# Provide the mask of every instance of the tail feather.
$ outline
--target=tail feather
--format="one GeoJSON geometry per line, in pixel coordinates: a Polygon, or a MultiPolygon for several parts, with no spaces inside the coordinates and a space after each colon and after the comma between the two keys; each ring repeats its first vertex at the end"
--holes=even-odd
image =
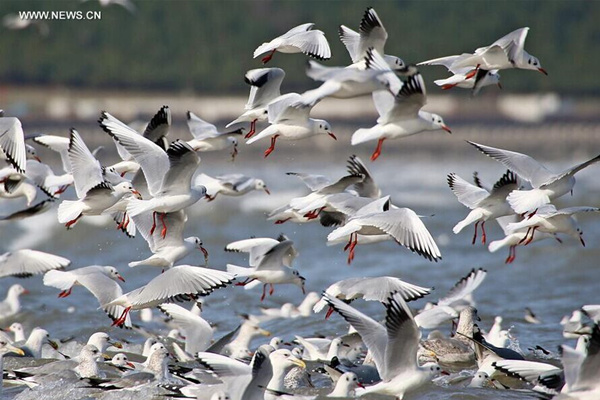
{"type": "Polygon", "coordinates": [[[246,114],[243,114],[237,118],[226,125],[226,128],[229,128],[234,125],[239,123],[246,122],[250,122],[246,116],[244,115],[246,114]]]}
{"type": "Polygon", "coordinates": [[[247,268],[238,266],[231,264],[227,264],[227,272],[236,275],[236,277],[248,277],[251,273],[253,270],[253,268],[247,268]]]}
{"type": "Polygon", "coordinates": [[[351,144],[354,145],[366,142],[372,140],[379,139],[381,131],[378,126],[375,126],[370,128],[361,128],[354,132],[351,139],[351,144]]]}
{"type": "Polygon", "coordinates": [[[336,229],[329,234],[327,238],[328,242],[331,242],[343,237],[345,237],[353,233],[360,228],[351,222],[347,224],[336,229]]]}
{"type": "Polygon", "coordinates": [[[518,214],[522,214],[533,211],[550,202],[550,199],[544,190],[536,189],[530,190],[514,190],[507,196],[507,200],[514,211],[518,214]]]}
{"type": "Polygon", "coordinates": [[[74,280],[69,276],[72,275],[67,272],[55,270],[51,270],[45,273],[43,278],[43,282],[45,286],[54,287],[64,291],[69,289],[74,283],[74,280]]]}
{"type": "Polygon", "coordinates": [[[497,240],[493,241],[489,244],[488,249],[491,253],[493,253],[506,246],[506,240],[504,239],[500,239],[502,240],[497,240]]]}
{"type": "Polygon", "coordinates": [[[63,200],[59,206],[57,215],[58,217],[58,221],[63,224],[73,220],[80,216],[84,209],[84,204],[79,201],[75,201],[63,200]]]}
{"type": "Polygon", "coordinates": [[[252,137],[245,143],[250,144],[251,144],[263,138],[272,136],[276,134],[278,132],[277,127],[271,125],[252,137]]]}
{"type": "Polygon", "coordinates": [[[462,231],[465,227],[481,219],[483,216],[480,210],[474,209],[476,210],[473,210],[468,214],[466,218],[459,222],[454,226],[453,231],[456,235],[457,234],[462,231]]]}
{"type": "Polygon", "coordinates": [[[153,199],[147,200],[140,200],[132,197],[128,203],[127,208],[127,212],[130,217],[133,217],[152,210],[154,205],[153,199]]]}

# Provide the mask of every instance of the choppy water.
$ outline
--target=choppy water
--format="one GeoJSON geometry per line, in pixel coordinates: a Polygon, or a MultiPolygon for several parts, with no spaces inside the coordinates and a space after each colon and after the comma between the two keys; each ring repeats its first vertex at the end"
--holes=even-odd
{"type": "MultiPolygon", "coordinates": [[[[467,179],[475,169],[490,184],[504,172],[501,165],[473,151],[472,158],[453,157],[447,154],[422,158],[404,153],[395,157],[391,152],[368,166],[385,193],[391,195],[395,204],[412,208],[421,215],[434,215],[424,220],[441,249],[443,260],[433,264],[390,242],[358,247],[355,261],[349,267],[341,246],[329,247],[325,245],[328,230],[317,224],[295,225],[291,224],[275,225],[265,221],[265,213],[304,191],[296,179],[282,174],[287,171],[324,173],[335,179],[345,173],[344,161],[349,154],[320,153],[313,157],[295,157],[279,155],[266,160],[248,156],[235,164],[207,162],[205,172],[212,174],[235,171],[262,177],[271,189],[272,196],[257,192],[242,198],[219,198],[211,203],[201,202],[190,209],[185,235],[199,235],[210,253],[210,266],[222,270],[228,262],[244,265],[244,256],[224,252],[223,248],[229,242],[254,236],[275,236],[282,232],[294,240],[300,253],[295,265],[307,279],[307,290],[320,292],[335,280],[358,276],[394,275],[416,284],[436,287],[432,300],[442,295],[461,277],[473,268],[483,267],[489,272],[487,278],[475,295],[484,329],[490,327],[496,314],[504,317],[503,328],[513,326],[513,332],[526,354],[528,347],[539,345],[552,350],[566,341],[561,334],[560,319],[582,305],[600,302],[598,287],[600,272],[596,262],[600,257],[600,226],[597,215],[584,215],[580,219],[587,245],[584,249],[578,241],[566,237],[562,245],[554,241],[539,242],[517,250],[517,260],[511,265],[503,264],[508,250],[492,254],[481,244],[471,245],[472,229],[467,229],[457,236],[452,233],[452,227],[469,212],[458,202],[446,185],[446,174],[455,172],[467,179]],[[539,325],[530,325],[523,321],[524,307],[531,307],[544,322],[539,325]]],[[[0,242],[6,250],[28,247],[55,253],[73,260],[70,268],[99,264],[117,266],[127,281],[123,286],[125,292],[144,284],[161,271],[144,267],[129,269],[127,262],[151,255],[142,238],[128,239],[114,229],[114,225],[92,225],[84,221],[68,232],[56,222],[55,209],[30,220],[0,224],[0,242]]],[[[39,276],[23,280],[8,278],[0,281],[0,294],[17,281],[32,292],[22,298],[23,311],[15,317],[0,322],[0,326],[8,326],[14,320],[22,321],[28,333],[34,326],[45,327],[55,339],[73,336],[81,343],[93,332],[103,330],[118,339],[138,345],[145,339],[134,332],[113,328],[91,294],[79,287],[66,299],[57,299],[57,290],[43,286],[39,276]]],[[[302,298],[301,289],[291,286],[277,287],[274,295],[259,303],[260,289],[246,291],[237,286],[219,290],[206,299],[203,317],[218,327],[217,337],[238,325],[240,313],[259,313],[259,306],[273,307],[288,302],[299,303],[302,298]]],[[[291,321],[278,320],[263,324],[265,328],[283,338],[290,339],[296,334],[305,336],[342,334],[348,327],[338,315],[324,321],[321,314],[291,321]]],[[[527,397],[523,393],[464,388],[461,384],[445,387],[432,384],[407,397],[411,399],[512,399],[527,397]]],[[[558,206],[588,205],[597,207],[600,190],[596,166],[579,173],[574,195],[557,201],[558,206]]],[[[383,315],[383,307],[374,303],[356,302],[356,306],[379,320],[383,315]]],[[[586,158],[580,153],[581,157],[553,161],[549,167],[558,170],[586,158]]],[[[487,225],[488,241],[501,237],[501,230],[492,223],[487,225]]],[[[183,261],[192,264],[204,262],[199,251],[183,261]]],[[[50,393],[43,393],[40,398],[56,398],[50,393]]],[[[72,198],[75,194],[68,191],[64,198],[72,198]]],[[[423,299],[413,306],[423,305],[423,299]]],[[[368,159],[366,151],[361,157],[368,159]]]]}

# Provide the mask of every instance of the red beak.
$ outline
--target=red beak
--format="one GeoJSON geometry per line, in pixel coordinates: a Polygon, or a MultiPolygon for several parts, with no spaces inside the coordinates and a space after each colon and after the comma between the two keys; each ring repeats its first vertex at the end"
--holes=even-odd
{"type": "Polygon", "coordinates": [[[22,293],[23,294],[30,294],[30,291],[26,289],[24,289],[22,293]]]}
{"type": "Polygon", "coordinates": [[[127,363],[125,364],[133,369],[135,369],[135,365],[134,364],[130,362],[125,362],[127,363]]]}
{"type": "Polygon", "coordinates": [[[36,160],[41,163],[43,161],[39,158],[41,157],[35,156],[33,156],[35,160],[36,160]]]}
{"type": "Polygon", "coordinates": [[[548,75],[547,71],[546,70],[542,68],[538,68],[538,71],[544,74],[544,75],[548,75]]]}
{"type": "Polygon", "coordinates": [[[364,389],[364,385],[359,382],[357,382],[357,386],[364,389]]]}
{"type": "Polygon", "coordinates": [[[335,133],[330,132],[327,134],[335,140],[337,140],[337,137],[333,134],[335,133]]]}
{"type": "Polygon", "coordinates": [[[503,89],[503,88],[500,82],[497,83],[498,88],[503,89]]]}
{"type": "Polygon", "coordinates": [[[269,190],[267,190],[269,189],[265,187],[264,190],[269,196],[271,194],[269,190]]]}
{"type": "Polygon", "coordinates": [[[139,199],[142,199],[142,196],[140,192],[134,189],[135,190],[130,191],[139,199]]]}
{"type": "Polygon", "coordinates": [[[441,375],[450,375],[450,373],[444,370],[442,370],[441,373],[441,375]]]}
{"type": "Polygon", "coordinates": [[[125,282],[125,279],[119,274],[118,273],[117,278],[123,282],[125,282]]]}
{"type": "Polygon", "coordinates": [[[452,133],[450,128],[446,125],[442,125],[442,129],[451,134],[452,133]]]}
{"type": "Polygon", "coordinates": [[[204,256],[205,260],[205,265],[208,261],[209,254],[208,252],[204,247],[200,246],[200,250],[201,250],[204,256]]]}

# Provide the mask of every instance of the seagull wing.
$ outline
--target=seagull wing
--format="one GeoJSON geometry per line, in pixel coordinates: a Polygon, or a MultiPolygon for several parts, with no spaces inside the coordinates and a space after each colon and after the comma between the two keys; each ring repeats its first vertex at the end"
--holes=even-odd
{"type": "Polygon", "coordinates": [[[191,134],[195,139],[199,140],[203,140],[219,136],[219,133],[215,125],[203,120],[192,112],[188,111],[187,114],[187,124],[191,134]]]}
{"type": "Polygon", "coordinates": [[[84,198],[88,191],[104,183],[104,179],[101,166],[98,160],[92,154],[79,134],[75,129],[71,129],[71,133],[68,154],[78,198],[84,198]]]}
{"type": "MultiPolygon", "coordinates": [[[[78,283],[83,286],[95,296],[99,303],[110,318],[114,321],[120,317],[124,310],[124,307],[117,305],[103,306],[108,303],[109,303],[123,294],[121,287],[117,282],[102,273],[92,273],[88,274],[80,275],[76,278],[78,283]]],[[[131,321],[128,314],[125,324],[126,328],[131,328],[131,321]]]]}
{"type": "Polygon", "coordinates": [[[19,119],[14,117],[0,117],[0,150],[2,150],[10,163],[19,172],[24,173],[26,169],[26,151],[24,135],[22,125],[19,119]]]}
{"type": "Polygon", "coordinates": [[[0,257],[0,278],[8,276],[27,277],[44,273],[50,270],[58,269],[62,269],[66,267],[70,264],[70,260],[59,256],[39,251],[27,249],[22,249],[10,253],[6,253],[0,257]]]}
{"type": "Polygon", "coordinates": [[[270,102],[281,95],[280,91],[280,87],[285,75],[284,70],[279,68],[262,68],[258,69],[249,70],[244,77],[246,83],[251,86],[250,94],[245,109],[252,109],[265,106],[270,102]]]}
{"type": "Polygon", "coordinates": [[[481,201],[487,198],[490,194],[486,189],[475,186],[454,173],[450,173],[447,178],[448,185],[459,201],[459,202],[471,209],[477,208],[481,201]]]}

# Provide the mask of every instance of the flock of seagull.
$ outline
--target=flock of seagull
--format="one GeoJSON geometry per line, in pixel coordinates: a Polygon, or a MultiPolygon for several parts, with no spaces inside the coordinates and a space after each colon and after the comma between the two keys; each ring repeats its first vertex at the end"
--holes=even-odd
{"type": "MultiPolygon", "coordinates": [[[[310,118],[311,109],[325,97],[344,98],[371,95],[380,115],[375,126],[354,132],[351,145],[377,140],[372,162],[381,155],[383,141],[439,129],[451,131],[439,115],[421,110],[426,102],[425,84],[416,67],[384,52],[387,33],[374,8],[367,8],[357,31],[342,25],[339,32],[353,63],[344,67],[330,67],[309,60],[307,74],[322,85],[301,94],[279,92],[285,73],[280,67],[249,70],[244,80],[252,87],[244,112],[222,131],[188,111],[187,120],[192,139],[168,142],[171,109],[162,106],[141,134],[104,110],[98,123],[113,141],[122,161],[103,166],[75,128],[68,137],[45,135],[25,136],[18,118],[0,117],[0,146],[8,166],[0,170],[0,198],[24,198],[27,207],[4,219],[32,218],[45,211],[72,185],[77,199],[60,201],[57,220],[71,231],[86,216],[111,215],[120,231],[129,236],[142,235],[152,255],[128,262],[130,267],[154,267],[158,274],[145,285],[125,294],[118,282],[124,280],[116,267],[95,265],[67,270],[69,259],[27,248],[0,256],[0,277],[43,275],[44,285],[58,289],[60,299],[69,296],[76,285],[88,290],[117,327],[138,329],[129,312],[139,310],[144,321],[150,308],[159,308],[175,328],[164,341],[150,337],[139,354],[119,352],[105,361],[106,350],[123,347],[103,332],[94,333],[77,354],[65,354],[45,329],[35,328],[26,338],[22,324],[14,322],[7,333],[0,332],[0,358],[16,367],[3,370],[4,383],[41,391],[53,382],[71,381],[80,397],[96,396],[99,391],[152,389],[164,396],[237,400],[315,397],[314,381],[329,388],[328,397],[352,397],[375,393],[401,398],[450,370],[476,369],[474,374],[451,374],[453,384],[465,379],[469,387],[525,388],[551,398],[600,399],[600,305],[588,305],[563,321],[564,337],[578,339],[577,348],[560,346],[561,367],[541,357],[526,359],[512,344],[510,332],[501,328],[501,316],[487,332],[479,328],[473,293],[486,277],[485,269],[471,270],[448,293],[416,313],[406,303],[431,295],[432,288],[418,286],[390,276],[348,279],[333,283],[320,294],[310,292],[299,306],[287,302],[280,308],[262,309],[259,316],[246,316],[239,327],[214,341],[212,327],[202,316],[202,298],[230,284],[248,289],[262,285],[261,301],[279,285],[294,284],[304,292],[306,279],[292,265],[298,253],[290,237],[256,237],[230,242],[225,251],[248,253],[248,266],[227,265],[226,271],[180,263],[182,259],[195,250],[202,252],[208,265],[208,253],[199,237],[184,237],[188,208],[202,200],[211,201],[220,196],[241,196],[253,190],[269,191],[263,180],[238,174],[213,177],[198,172],[201,151],[228,151],[235,158],[245,123],[250,123],[246,144],[270,139],[265,158],[274,151],[277,140],[298,140],[324,133],[337,140],[328,121],[310,118]],[[268,320],[306,318],[327,308],[326,319],[336,312],[351,325],[348,334],[326,338],[296,337],[293,344],[276,337],[256,350],[251,348],[252,338],[269,334],[258,325],[268,320]],[[63,172],[58,176],[49,165],[43,164],[27,140],[60,153],[63,172]],[[382,302],[386,313],[382,323],[354,308],[354,300],[382,302]],[[41,358],[43,345],[53,346],[57,358],[36,366],[19,367],[18,357],[41,358]],[[452,337],[436,330],[456,320],[452,337]],[[194,305],[191,310],[174,303],[186,301],[194,305]],[[49,199],[34,203],[41,190],[49,199]],[[270,124],[258,133],[258,123],[270,124]],[[422,340],[421,329],[432,331],[422,340]]],[[[600,160],[599,156],[555,174],[528,155],[469,141],[474,148],[504,165],[507,171],[489,188],[475,175],[472,183],[453,173],[448,175],[448,185],[459,201],[472,211],[453,228],[455,234],[475,223],[474,245],[481,225],[481,242],[486,244],[485,222],[497,219],[507,237],[489,243],[490,252],[509,246],[508,264],[516,258],[516,247],[564,234],[585,243],[573,214],[600,211],[598,207],[576,206],[558,210],[551,202],[574,189],[576,173],[600,160]]],[[[329,244],[345,244],[348,264],[356,258],[356,246],[391,240],[428,260],[438,261],[443,256],[421,217],[412,210],[394,205],[389,195],[384,195],[366,165],[356,156],[348,158],[347,175],[337,179],[292,171],[311,191],[272,211],[267,218],[277,224],[318,222],[332,229],[327,238],[329,244]]],[[[521,28],[474,52],[425,61],[417,65],[444,65],[453,76],[434,82],[443,89],[468,88],[475,95],[485,86],[499,84],[499,70],[512,68],[536,70],[546,74],[538,59],[523,50],[528,28],[521,28]]],[[[276,53],[303,53],[317,59],[330,59],[331,52],[324,34],[308,22],[257,48],[253,55],[268,63],[276,53]]],[[[15,283],[0,306],[0,321],[14,317],[20,310],[19,296],[28,290],[15,283]]],[[[530,309],[526,321],[541,323],[530,309]]]]}

